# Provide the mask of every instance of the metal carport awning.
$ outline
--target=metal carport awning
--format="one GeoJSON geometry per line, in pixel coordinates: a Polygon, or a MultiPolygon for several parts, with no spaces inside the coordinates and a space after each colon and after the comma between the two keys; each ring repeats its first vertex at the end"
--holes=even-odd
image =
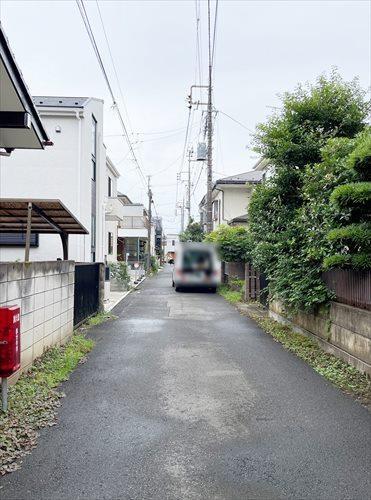
{"type": "Polygon", "coordinates": [[[0,233],[26,233],[25,256],[25,261],[29,262],[30,245],[31,233],[50,234],[59,234],[61,238],[63,250],[63,259],[68,261],[68,236],[71,234],[89,234],[86,229],[63,204],[59,199],[8,199],[0,198],[0,233]]]}

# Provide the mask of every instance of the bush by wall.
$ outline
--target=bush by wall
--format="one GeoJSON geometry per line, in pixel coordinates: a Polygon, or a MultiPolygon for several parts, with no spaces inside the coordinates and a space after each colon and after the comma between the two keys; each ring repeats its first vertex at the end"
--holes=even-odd
{"type": "MultiPolygon", "coordinates": [[[[369,151],[362,143],[369,105],[365,98],[365,94],[356,81],[347,83],[334,71],[329,77],[321,77],[312,85],[298,87],[294,92],[285,94],[282,99],[282,111],[270,118],[266,124],[259,125],[255,137],[255,148],[260,154],[269,159],[275,170],[273,177],[255,189],[249,207],[250,232],[253,243],[251,254],[254,266],[260,269],[268,277],[271,296],[281,299],[290,310],[295,311],[302,309],[308,311],[331,298],[331,294],[321,279],[324,258],[337,253],[342,244],[340,240],[328,238],[330,231],[341,225],[338,218],[351,221],[351,207],[344,204],[340,213],[334,202],[330,201],[333,189],[346,184],[358,183],[358,170],[367,170],[367,161],[361,151],[369,151]],[[357,164],[357,169],[350,167],[351,157],[357,164]]],[[[359,207],[367,198],[362,187],[356,187],[346,199],[357,197],[359,207]]],[[[367,240],[367,234],[358,237],[367,240]]]]}

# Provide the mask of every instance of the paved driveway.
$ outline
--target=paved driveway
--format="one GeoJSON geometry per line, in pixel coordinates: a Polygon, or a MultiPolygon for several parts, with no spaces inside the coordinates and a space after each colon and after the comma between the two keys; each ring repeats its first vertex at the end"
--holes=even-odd
{"type": "Polygon", "coordinates": [[[172,499],[310,498],[314,499],[371,498],[371,415],[361,406],[332,386],[303,362],[287,351],[217,295],[196,293],[176,293],[170,286],[169,269],[148,280],[115,309],[120,319],[96,327],[91,333],[97,343],[86,364],[80,366],[64,386],[66,394],[56,427],[42,431],[38,447],[24,461],[22,469],[1,479],[0,498],[67,499],[85,498],[172,499]]]}

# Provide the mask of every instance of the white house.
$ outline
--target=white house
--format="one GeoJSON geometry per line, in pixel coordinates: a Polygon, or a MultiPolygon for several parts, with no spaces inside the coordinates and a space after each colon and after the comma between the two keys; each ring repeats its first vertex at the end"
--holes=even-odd
{"type": "MultiPolygon", "coordinates": [[[[43,151],[37,150],[31,151],[15,150],[6,161],[1,161],[0,176],[0,198],[11,198],[59,199],[90,232],[86,235],[74,235],[70,237],[69,248],[69,258],[78,261],[103,261],[106,253],[105,216],[104,205],[108,187],[107,182],[106,152],[103,142],[103,100],[86,97],[34,97],[33,101],[54,146],[43,151]]],[[[30,255],[30,260],[54,260],[62,257],[62,249],[58,235],[41,235],[33,240],[30,255]]],[[[22,242],[11,246],[7,245],[0,239],[0,261],[23,259],[24,250],[22,242]]]]}
{"type": "MultiPolygon", "coordinates": [[[[247,211],[253,189],[255,185],[261,182],[264,173],[260,171],[250,171],[244,173],[231,176],[225,178],[219,179],[214,183],[212,191],[212,207],[213,229],[215,229],[222,224],[247,224],[247,211]]],[[[200,213],[200,222],[206,229],[206,196],[204,196],[199,205],[200,213]]]]}
{"type": "Polygon", "coordinates": [[[262,172],[262,180],[265,180],[271,178],[274,173],[274,167],[267,158],[260,158],[253,167],[253,170],[257,172],[262,172]]]}
{"type": "MultiPolygon", "coordinates": [[[[107,253],[107,262],[126,261],[132,266],[135,262],[144,263],[146,255],[148,251],[148,227],[149,221],[147,211],[143,204],[133,203],[127,196],[116,191],[116,196],[107,197],[106,208],[107,239],[108,245],[112,241],[113,248],[111,253],[107,253]]],[[[151,234],[151,255],[155,255],[156,220],[153,220],[151,234]]]]}
{"type": "Polygon", "coordinates": [[[122,214],[120,211],[120,206],[115,210],[116,204],[123,205],[117,198],[117,182],[120,175],[119,173],[108,156],[106,157],[106,182],[105,205],[105,258],[107,262],[117,262],[117,243],[118,229],[121,219],[122,214]]]}
{"type": "Polygon", "coordinates": [[[173,259],[175,256],[175,250],[176,246],[179,241],[179,235],[176,233],[167,233],[165,237],[164,255],[166,260],[173,259]]]}

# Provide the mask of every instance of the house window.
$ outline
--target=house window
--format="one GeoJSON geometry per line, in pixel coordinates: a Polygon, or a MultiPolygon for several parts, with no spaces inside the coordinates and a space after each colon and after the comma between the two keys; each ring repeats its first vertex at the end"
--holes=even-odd
{"type": "Polygon", "coordinates": [[[111,177],[108,177],[108,196],[111,197],[112,195],[112,181],[111,177]]]}
{"type": "Polygon", "coordinates": [[[172,240],[172,246],[175,246],[175,240],[172,240]]]}
{"type": "MultiPolygon", "coordinates": [[[[24,247],[26,242],[26,233],[13,233],[0,233],[0,246],[19,246],[24,247]]],[[[30,247],[39,247],[39,233],[31,233],[30,242],[30,247]]]]}
{"type": "Polygon", "coordinates": [[[108,232],[108,254],[111,255],[113,254],[113,234],[112,232],[108,232]]]}

